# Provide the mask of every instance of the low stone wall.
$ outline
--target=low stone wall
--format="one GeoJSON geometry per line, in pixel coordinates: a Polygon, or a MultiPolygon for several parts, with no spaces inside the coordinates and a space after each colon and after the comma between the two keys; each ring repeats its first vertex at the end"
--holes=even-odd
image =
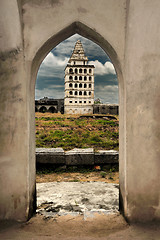
{"type": "Polygon", "coordinates": [[[44,164],[65,165],[69,166],[82,165],[97,165],[114,164],[118,164],[119,158],[119,153],[118,151],[110,150],[100,150],[96,152],[95,153],[93,148],[81,149],[75,149],[68,151],[65,152],[62,148],[36,148],[36,163],[39,164],[44,164]]]}
{"type": "Polygon", "coordinates": [[[119,105],[115,104],[94,104],[93,107],[93,113],[96,114],[108,114],[115,115],[119,115],[119,105]]]}

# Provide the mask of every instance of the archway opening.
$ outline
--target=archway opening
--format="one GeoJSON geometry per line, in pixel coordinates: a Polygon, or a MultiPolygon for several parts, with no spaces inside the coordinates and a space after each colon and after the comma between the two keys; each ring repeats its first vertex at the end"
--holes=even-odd
{"type": "Polygon", "coordinates": [[[48,112],[51,113],[55,113],[56,112],[56,108],[54,107],[49,107],[48,112]]]}
{"type": "MultiPolygon", "coordinates": [[[[118,69],[119,74],[121,74],[121,73],[118,69]]],[[[103,45],[103,44],[102,43],[102,45],[103,45]]],[[[116,59],[116,61],[117,61],[117,60],[116,59]]],[[[118,66],[119,68],[119,65],[118,66]]],[[[123,89],[122,88],[122,90],[123,90],[123,89]]]]}
{"type": "Polygon", "coordinates": [[[47,108],[45,106],[41,106],[43,107],[40,107],[39,112],[43,113],[47,112],[47,108]]]}
{"type": "MultiPolygon", "coordinates": [[[[39,159],[39,151],[37,159],[40,169],[38,173],[38,181],[46,181],[47,177],[41,177],[41,172],[44,166],[52,171],[53,173],[49,175],[49,181],[53,180],[55,183],[55,174],[57,178],[61,176],[62,187],[62,196],[65,192],[63,186],[63,182],[66,182],[66,174],[70,175],[74,173],[74,177],[67,178],[67,182],[72,181],[85,182],[76,177],[80,175],[81,168],[88,169],[88,174],[93,175],[88,180],[93,179],[100,184],[96,186],[100,189],[100,185],[102,184],[102,189],[109,186],[113,186],[111,182],[118,182],[118,164],[109,160],[103,160],[101,163],[98,159],[102,157],[106,150],[114,149],[118,150],[118,143],[115,142],[118,135],[118,127],[112,126],[117,124],[118,119],[110,112],[111,106],[107,104],[109,101],[109,97],[115,104],[118,99],[118,86],[117,77],[113,66],[108,56],[102,51],[97,57],[97,52],[99,53],[100,49],[95,50],[96,45],[87,39],[83,38],[79,35],[76,35],[65,41],[71,43],[73,38],[81,38],[83,39],[86,51],[86,46],[90,46],[93,44],[92,48],[88,52],[88,56],[94,48],[94,52],[95,57],[92,56],[92,62],[95,66],[95,100],[92,117],[88,115],[91,119],[88,118],[84,123],[79,123],[79,119],[83,120],[83,115],[77,116],[79,112],[78,105],[87,105],[87,97],[91,95],[91,80],[87,74],[92,73],[92,69],[85,70],[87,69],[78,68],[78,72],[86,76],[81,76],[81,83],[75,83],[74,75],[75,71],[73,67],[69,69],[68,87],[69,91],[69,96],[72,97],[69,101],[70,107],[69,112],[72,116],[58,115],[57,119],[55,114],[51,116],[45,115],[40,116],[41,128],[44,128],[42,133],[36,121],[37,129],[36,133],[38,146],[39,147],[40,140],[45,144],[40,147],[49,147],[51,152],[51,148],[62,147],[62,150],[73,150],[74,146],[81,149],[86,150],[86,157],[87,155],[87,146],[94,149],[90,157],[96,159],[95,163],[84,163],[79,166],[75,163],[70,165],[55,162],[55,164],[50,164],[55,156],[43,162],[42,157],[39,159]],[[77,142],[72,143],[70,140],[74,134],[78,135],[77,142]],[[67,120],[71,128],[65,126],[67,125],[64,119],[71,119],[72,124],[67,120]],[[102,155],[96,155],[94,151],[103,151],[102,155]],[[81,96],[86,99],[82,100],[78,97],[81,96]],[[76,117],[73,122],[73,115],[76,114],[76,117]],[[113,144],[107,145],[114,139],[113,144]],[[111,185],[104,185],[109,181],[111,185]],[[67,131],[70,135],[68,136],[65,134],[67,131]],[[68,140],[68,146],[64,145],[68,140]],[[74,104],[76,104],[76,108],[73,109],[74,104]],[[59,176],[56,174],[58,168],[59,176]],[[79,126],[83,130],[81,131],[79,130],[79,126]],[[106,140],[109,135],[110,140],[106,140]],[[62,177],[65,171],[64,179],[62,177]],[[103,96],[103,104],[101,99],[103,96]],[[95,109],[99,109],[98,113],[95,109]],[[112,120],[116,118],[116,122],[112,120]],[[70,169],[70,174],[67,170],[70,169]],[[108,88],[108,95],[106,93],[108,88]],[[83,124],[84,124],[85,128],[83,129],[83,124]],[[91,135],[92,131],[95,133],[91,135]],[[53,117],[55,121],[52,121],[53,117]],[[62,118],[64,120],[60,122],[62,118]],[[76,89],[74,88],[76,84],[76,89]],[[60,168],[63,173],[61,173],[60,168]]],[[[107,201],[104,198],[104,190],[103,193],[103,198],[100,194],[99,204],[97,209],[105,212],[107,207],[114,211],[118,206],[117,187],[115,190],[110,189],[115,199],[110,200],[117,203],[111,206],[107,205],[107,201]]],[[[44,61],[53,67],[50,70],[54,76],[53,62],[48,61],[53,61],[54,57],[51,58],[50,54],[54,54],[55,48],[49,54],[44,61]]],[[[60,81],[56,81],[55,83],[51,82],[50,84],[54,85],[55,89],[60,86],[60,81]]],[[[83,114],[90,114],[91,110],[85,107],[83,114]]],[[[50,107],[47,112],[55,113],[55,107],[50,107]]],[[[46,65],[39,71],[45,72],[45,67],[46,67],[49,75],[51,75],[46,65]]],[[[69,194],[73,198],[76,193],[75,189],[69,194]]],[[[62,211],[68,207],[62,206],[57,210],[62,211]]],[[[45,99],[47,92],[47,86],[45,86],[46,94],[40,98],[45,99]]],[[[66,60],[63,60],[67,57],[62,58],[62,51],[60,54],[61,62],[66,60]]],[[[87,196],[82,199],[78,201],[79,206],[87,196]]],[[[60,61],[58,58],[59,54],[56,54],[56,62],[60,61]]],[[[49,191],[53,191],[56,193],[56,187],[49,191]]],[[[92,190],[97,188],[93,183],[92,190]]],[[[53,94],[52,99],[56,100],[54,94],[54,89],[53,94]]],[[[38,197],[38,205],[42,204],[38,197]]],[[[51,207],[54,209],[58,206],[56,205],[51,207]]],[[[48,83],[48,89],[51,89],[50,85],[48,83]]],[[[49,203],[47,209],[52,206],[49,203]]],[[[39,94],[40,89],[36,88],[39,94]]],[[[46,153],[48,157],[47,149],[45,149],[46,153]]],[[[39,211],[43,211],[39,206],[39,211]]],[[[75,43],[75,39],[72,47],[73,48],[75,43]]],[[[89,209],[96,207],[90,206],[89,209]]],[[[73,212],[75,207],[73,203],[73,212]]],[[[50,101],[46,98],[47,103],[50,101]]],[[[84,208],[87,206],[83,203],[84,208]]],[[[81,198],[81,194],[79,194],[79,198],[81,198]]],[[[53,202],[51,198],[49,202],[53,202]]],[[[72,205],[70,202],[66,204],[72,205]]],[[[46,76],[43,76],[45,81],[46,76]]],[[[67,152],[64,153],[67,157],[67,152]]],[[[81,174],[84,179],[84,174],[81,174]]],[[[82,153],[82,158],[84,157],[82,153]]]]}

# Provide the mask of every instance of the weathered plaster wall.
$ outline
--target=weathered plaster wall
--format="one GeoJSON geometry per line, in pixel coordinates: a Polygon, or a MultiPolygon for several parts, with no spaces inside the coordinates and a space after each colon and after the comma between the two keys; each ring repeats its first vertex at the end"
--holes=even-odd
{"type": "MultiPolygon", "coordinates": [[[[125,173],[123,153],[124,153],[125,133],[123,124],[124,120],[123,108],[124,104],[124,89],[122,73],[124,62],[125,35],[126,15],[126,0],[116,0],[114,5],[112,0],[99,0],[101,1],[94,0],[94,5],[92,0],[85,1],[73,0],[64,0],[66,1],[58,0],[36,0],[32,1],[28,0],[29,1],[22,1],[23,24],[24,26],[23,32],[25,41],[24,42],[26,66],[28,76],[26,77],[31,79],[30,85],[30,108],[31,120],[34,116],[34,93],[35,89],[34,85],[36,78],[36,74],[40,64],[49,51],[62,41],[75,33],[78,33],[92,40],[98,44],[107,52],[115,66],[119,78],[120,94],[119,93],[120,109],[120,153],[121,165],[120,163],[121,173],[121,189],[122,195],[125,190],[125,173]],[[31,78],[29,74],[31,69],[31,78]]],[[[34,125],[32,120],[30,123],[30,140],[31,146],[34,145],[33,138],[34,125]]]]}
{"type": "Polygon", "coordinates": [[[0,219],[8,219],[25,220],[32,214],[34,206],[35,170],[34,107],[34,96],[36,75],[41,62],[48,52],[60,42],[74,33],[78,33],[96,42],[109,54],[116,69],[119,81],[120,129],[120,197],[125,215],[131,221],[142,221],[160,219],[160,212],[159,201],[160,193],[158,184],[160,179],[158,175],[159,163],[160,128],[159,115],[159,100],[160,86],[159,82],[160,74],[159,70],[160,62],[160,31],[159,27],[160,17],[159,13],[160,5],[159,0],[113,0],[40,0],[1,0],[0,5],[0,59],[1,63],[0,68],[1,74],[0,83],[0,107],[1,111],[0,122],[0,166],[1,170],[0,179],[0,219]]]}
{"type": "MultiPolygon", "coordinates": [[[[121,195],[125,192],[126,177],[124,164],[125,164],[124,154],[125,148],[125,133],[124,105],[125,99],[123,79],[122,73],[123,69],[124,61],[126,15],[126,0],[116,0],[113,5],[113,0],[99,0],[101,1],[93,0],[83,1],[75,0],[55,0],[40,1],[38,0],[31,1],[23,1],[22,8],[24,29],[25,49],[25,57],[28,71],[28,73],[31,67],[31,76],[30,88],[31,92],[30,101],[30,108],[32,111],[31,116],[34,116],[34,108],[33,104],[34,100],[34,84],[39,65],[50,50],[63,40],[75,33],[78,33],[92,40],[98,44],[107,52],[116,68],[119,82],[120,124],[120,163],[121,185],[121,195]]],[[[33,130],[30,131],[30,142],[33,141],[33,130]]],[[[29,74],[27,78],[30,78],[29,74]]],[[[34,128],[32,122],[32,128],[34,128]]]]}
{"type": "Polygon", "coordinates": [[[156,218],[160,219],[160,190],[159,186],[160,180],[160,176],[159,171],[160,167],[160,163],[159,159],[160,155],[160,120],[160,107],[159,109],[160,96],[160,30],[159,26],[160,18],[159,12],[160,6],[160,1],[156,0],[152,1],[146,0],[130,0],[127,23],[126,47],[125,54],[125,68],[126,90],[126,112],[127,144],[126,148],[127,170],[127,190],[126,194],[127,200],[127,216],[133,221],[139,220],[144,221],[151,220],[156,218]]]}
{"type": "MultiPolygon", "coordinates": [[[[7,219],[26,220],[29,213],[29,195],[33,185],[35,185],[33,180],[29,191],[29,165],[28,127],[29,123],[28,120],[27,101],[26,97],[27,91],[26,87],[27,83],[25,75],[22,34],[21,30],[21,26],[17,1],[2,0],[0,3],[1,14],[0,15],[0,94],[0,107],[1,111],[0,118],[0,170],[1,168],[0,177],[0,219],[7,219]]],[[[34,168],[34,164],[32,164],[32,169],[34,168]]]]}
{"type": "MultiPolygon", "coordinates": [[[[45,42],[63,29],[64,29],[74,22],[77,21],[82,23],[86,25],[102,35],[103,37],[107,37],[107,42],[112,43],[112,47],[113,47],[117,53],[121,61],[123,61],[124,49],[125,18],[125,14],[126,0],[116,0],[114,5],[112,0],[100,0],[99,3],[94,0],[94,5],[92,0],[85,1],[85,0],[80,1],[78,0],[68,0],[64,1],[60,0],[23,0],[23,7],[22,5],[23,13],[24,30],[25,44],[25,48],[27,55],[27,59],[33,59],[36,53],[39,49],[45,42]],[[112,20],[114,15],[114,21],[112,20]]],[[[53,42],[51,47],[53,47],[55,43],[53,42]]],[[[61,39],[57,39],[57,41],[61,41],[61,39]]]]}

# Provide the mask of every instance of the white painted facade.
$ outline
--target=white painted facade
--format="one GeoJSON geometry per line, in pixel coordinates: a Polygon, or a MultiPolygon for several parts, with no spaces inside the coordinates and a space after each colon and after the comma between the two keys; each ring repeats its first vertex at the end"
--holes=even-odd
{"type": "Polygon", "coordinates": [[[93,113],[94,95],[94,65],[88,65],[88,58],[85,56],[83,47],[81,42],[78,40],[75,45],[75,47],[71,56],[65,69],[65,91],[64,108],[64,112],[68,114],[88,114],[93,113]]]}

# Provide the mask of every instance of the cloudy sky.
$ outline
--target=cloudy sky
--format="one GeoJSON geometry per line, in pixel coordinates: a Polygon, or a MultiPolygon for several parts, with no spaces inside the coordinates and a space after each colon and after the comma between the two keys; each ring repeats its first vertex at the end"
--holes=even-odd
{"type": "Polygon", "coordinates": [[[71,55],[74,47],[77,40],[81,40],[84,48],[85,53],[89,60],[89,64],[93,64],[95,67],[95,99],[100,98],[103,103],[118,103],[118,83],[117,78],[114,67],[109,58],[106,54],[98,45],[87,39],[77,34],[76,34],[62,42],[53,49],[46,57],[43,61],[39,69],[36,82],[35,96],[36,100],[44,97],[55,98],[64,98],[64,70],[71,55]]]}

